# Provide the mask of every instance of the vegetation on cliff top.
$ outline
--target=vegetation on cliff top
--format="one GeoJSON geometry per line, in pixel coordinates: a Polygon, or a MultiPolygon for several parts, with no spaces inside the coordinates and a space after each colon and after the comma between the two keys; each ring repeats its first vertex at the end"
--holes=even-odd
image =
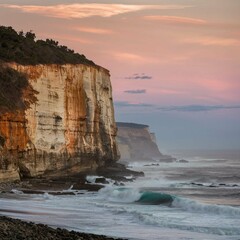
{"type": "Polygon", "coordinates": [[[36,36],[32,31],[25,33],[21,31],[17,32],[11,27],[0,26],[0,114],[7,112],[12,112],[18,110],[24,110],[29,108],[30,104],[35,102],[38,100],[35,96],[37,92],[33,90],[32,86],[29,83],[25,74],[19,72],[7,66],[5,63],[10,62],[15,62],[19,64],[26,65],[49,64],[84,64],[96,66],[93,62],[89,60],[83,55],[77,53],[65,46],[59,45],[58,42],[51,39],[41,40],[36,40],[36,36]]]}
{"type": "Polygon", "coordinates": [[[48,64],[79,64],[96,65],[92,61],[87,59],[85,56],[75,52],[67,47],[62,45],[59,45],[58,42],[51,39],[41,40],[36,40],[36,35],[31,31],[23,34],[23,31],[17,32],[11,27],[0,26],[0,60],[7,62],[14,62],[25,65],[48,64]]]}
{"type": "Polygon", "coordinates": [[[25,74],[19,72],[2,64],[0,64],[0,114],[7,112],[12,112],[16,110],[24,110],[30,107],[30,104],[35,102],[38,100],[35,96],[36,92],[29,83],[25,74]]]}

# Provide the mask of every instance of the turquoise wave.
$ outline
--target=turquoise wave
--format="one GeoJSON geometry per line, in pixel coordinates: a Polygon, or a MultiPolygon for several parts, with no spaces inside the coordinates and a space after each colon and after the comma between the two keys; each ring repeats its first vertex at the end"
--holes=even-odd
{"type": "Polygon", "coordinates": [[[170,204],[174,201],[175,197],[171,195],[163,193],[153,192],[143,192],[139,199],[139,200],[136,201],[137,203],[153,205],[161,205],[159,204],[168,205],[172,205],[170,204]]]}

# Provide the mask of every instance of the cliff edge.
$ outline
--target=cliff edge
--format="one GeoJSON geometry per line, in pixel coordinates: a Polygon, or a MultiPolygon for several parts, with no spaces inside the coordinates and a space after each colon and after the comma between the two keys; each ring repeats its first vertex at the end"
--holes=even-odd
{"type": "Polygon", "coordinates": [[[130,161],[153,160],[158,160],[163,157],[157,146],[156,141],[155,134],[149,131],[149,126],[147,125],[132,123],[117,122],[118,133],[117,136],[118,147],[120,152],[122,162],[123,161],[130,161]]]}
{"type": "MultiPolygon", "coordinates": [[[[66,169],[73,174],[90,169],[92,170],[115,162],[118,158],[117,147],[115,139],[116,133],[112,95],[112,90],[109,71],[86,60],[82,63],[82,54],[79,63],[63,63],[59,64],[39,63],[29,64],[26,59],[23,63],[2,57],[0,81],[1,86],[0,93],[0,181],[31,177],[52,172],[56,173],[66,169]],[[12,80],[7,82],[5,76],[12,80]]],[[[0,29],[0,46],[6,48],[6,31],[11,33],[18,40],[24,42],[27,37],[16,35],[13,30],[5,27],[0,29]]],[[[31,39],[30,43],[34,45],[34,39],[31,39]]],[[[65,49],[69,54],[69,49],[65,49]]],[[[48,46],[53,44],[49,42],[48,46]]]]}

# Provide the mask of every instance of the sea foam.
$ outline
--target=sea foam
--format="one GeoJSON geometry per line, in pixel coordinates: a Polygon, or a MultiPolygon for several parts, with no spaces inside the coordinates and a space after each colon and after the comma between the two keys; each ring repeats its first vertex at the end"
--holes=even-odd
{"type": "Polygon", "coordinates": [[[226,206],[222,205],[210,204],[204,204],[190,199],[177,197],[178,198],[175,198],[172,204],[172,207],[184,209],[185,211],[212,214],[224,215],[240,217],[240,208],[236,207],[226,206]]]}

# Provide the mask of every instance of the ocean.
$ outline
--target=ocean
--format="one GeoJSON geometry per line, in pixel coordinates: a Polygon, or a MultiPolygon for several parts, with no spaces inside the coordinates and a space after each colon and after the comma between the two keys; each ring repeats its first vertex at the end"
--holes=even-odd
{"type": "MultiPolygon", "coordinates": [[[[211,151],[174,151],[173,155],[188,162],[181,162],[165,163],[157,161],[149,162],[133,162],[128,165],[130,169],[144,172],[145,176],[126,183],[120,186],[115,186],[111,180],[99,192],[74,191],[70,188],[64,191],[74,192],[74,195],[51,195],[47,193],[41,194],[25,194],[13,189],[14,194],[0,194],[0,214],[25,220],[48,224],[54,227],[60,227],[83,232],[107,235],[117,237],[139,240],[188,240],[193,239],[200,240],[240,240],[240,151],[227,150],[211,151]]],[[[88,176],[87,180],[94,183],[98,176],[88,176]]]]}

